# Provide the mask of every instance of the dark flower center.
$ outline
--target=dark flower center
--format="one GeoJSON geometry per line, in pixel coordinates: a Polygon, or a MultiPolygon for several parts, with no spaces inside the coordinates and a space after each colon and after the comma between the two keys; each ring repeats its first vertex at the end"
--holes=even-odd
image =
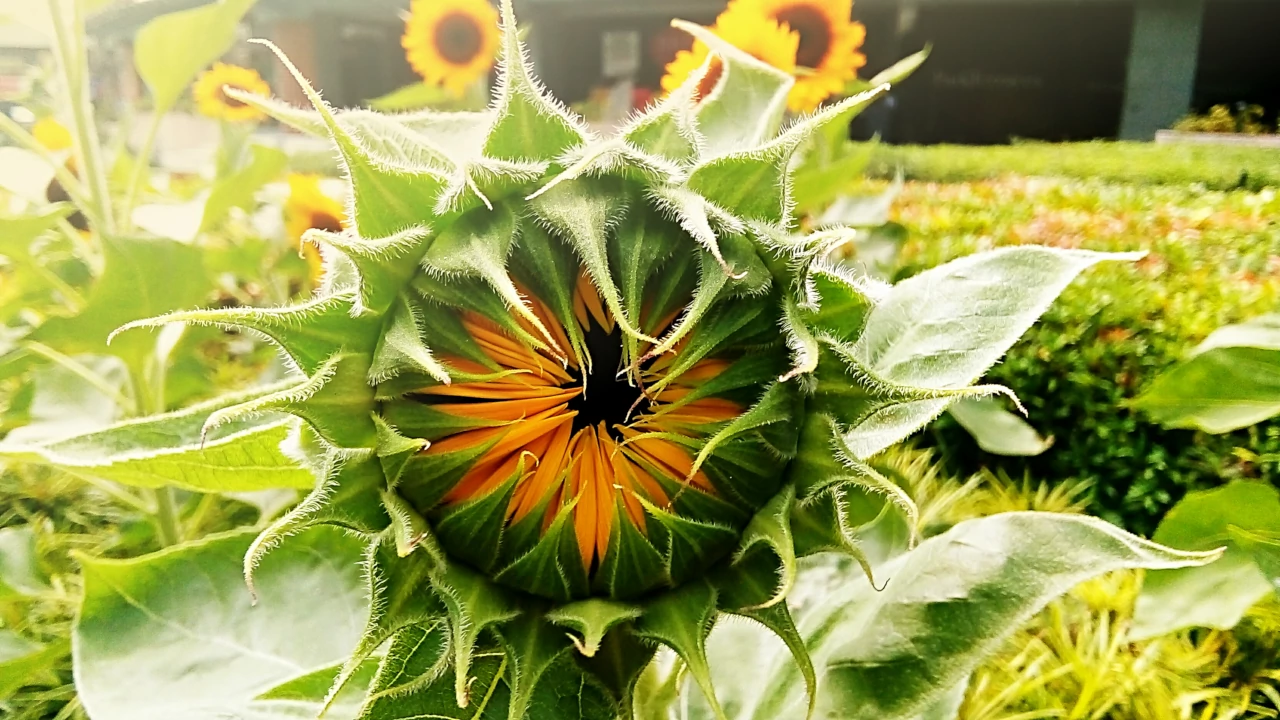
{"type": "Polygon", "coordinates": [[[830,24],[826,16],[816,8],[808,5],[798,5],[782,11],[776,15],[776,22],[787,25],[800,36],[796,62],[799,67],[816,68],[822,64],[831,48],[833,38],[830,24]]]}
{"type": "Polygon", "coordinates": [[[648,408],[648,404],[639,390],[618,374],[621,369],[623,339],[621,329],[617,327],[611,332],[593,321],[585,334],[585,343],[592,360],[591,370],[579,373],[584,391],[571,400],[568,405],[569,410],[579,412],[573,421],[573,432],[604,422],[606,427],[611,429],[648,408]]]}
{"type": "Polygon", "coordinates": [[[452,13],[441,19],[436,26],[434,36],[434,45],[440,56],[450,63],[458,65],[466,64],[472,61],[480,51],[482,46],[482,33],[472,17],[462,13],[452,13]]]}
{"type": "Polygon", "coordinates": [[[326,212],[316,212],[313,213],[309,224],[311,228],[333,233],[340,233],[343,229],[343,224],[341,220],[326,212]]]}

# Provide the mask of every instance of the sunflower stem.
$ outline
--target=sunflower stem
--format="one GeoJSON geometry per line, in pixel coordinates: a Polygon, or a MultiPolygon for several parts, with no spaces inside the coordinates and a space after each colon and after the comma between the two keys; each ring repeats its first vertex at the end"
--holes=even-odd
{"type": "Polygon", "coordinates": [[[83,12],[79,2],[64,2],[60,0],[47,0],[54,33],[57,50],[54,54],[62,81],[66,102],[72,114],[72,129],[75,140],[74,149],[80,175],[86,183],[88,200],[100,222],[98,229],[102,234],[113,235],[116,230],[115,221],[89,89],[89,73],[83,12]]]}
{"type": "Polygon", "coordinates": [[[138,196],[151,168],[151,161],[161,124],[165,114],[155,107],[152,113],[143,143],[135,160],[134,171],[131,177],[125,197],[124,211],[126,227],[133,229],[132,216],[138,196]]]}

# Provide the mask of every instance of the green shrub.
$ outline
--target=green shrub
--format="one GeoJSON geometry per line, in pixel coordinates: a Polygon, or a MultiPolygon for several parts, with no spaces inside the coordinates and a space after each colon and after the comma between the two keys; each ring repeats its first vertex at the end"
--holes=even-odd
{"type": "Polygon", "coordinates": [[[1272,422],[1223,437],[1161,428],[1125,406],[1150,381],[1218,326],[1274,309],[1280,288],[1280,229],[1273,220],[1280,208],[1275,192],[1202,192],[1194,189],[1008,178],[1000,181],[947,185],[907,183],[894,217],[911,231],[902,253],[900,275],[909,275],[962,254],[999,245],[1036,243],[1104,250],[1146,250],[1151,254],[1134,265],[1118,264],[1101,268],[1069,289],[987,378],[1011,387],[1025,402],[1032,426],[1056,439],[1052,449],[1035,458],[1006,458],[984,454],[955,422],[944,418],[925,437],[942,449],[952,469],[969,473],[985,465],[1018,476],[1090,482],[1095,488],[1093,512],[1138,532],[1151,533],[1162,514],[1188,490],[1211,487],[1238,476],[1280,480],[1276,466],[1254,463],[1256,455],[1280,452],[1280,423],[1272,422]]]}
{"type": "Polygon", "coordinates": [[[1252,190],[1280,186],[1280,149],[1188,144],[1155,145],[1150,143],[1098,142],[1055,144],[1036,142],[1020,142],[1007,146],[878,146],[867,170],[873,177],[890,178],[900,171],[910,180],[952,182],[995,179],[1012,175],[1089,179],[1145,185],[1180,185],[1199,184],[1213,190],[1247,189],[1252,190]]]}

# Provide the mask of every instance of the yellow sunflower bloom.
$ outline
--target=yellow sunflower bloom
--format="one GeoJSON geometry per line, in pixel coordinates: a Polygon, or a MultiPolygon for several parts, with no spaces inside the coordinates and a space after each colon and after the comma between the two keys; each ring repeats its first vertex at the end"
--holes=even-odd
{"type": "Polygon", "coordinates": [[[497,11],[485,0],[413,0],[402,41],[410,66],[429,83],[443,86],[460,97],[469,86],[488,74],[493,65],[500,42],[497,11]]]}
{"type": "MultiPolygon", "coordinates": [[[[726,12],[720,16],[711,30],[722,39],[759,60],[789,73],[794,73],[800,37],[797,33],[762,15],[742,12],[726,12]]],[[[698,40],[690,50],[681,50],[666,67],[666,72],[661,82],[664,91],[670,93],[679,87],[704,64],[709,53],[708,47],[698,40]]],[[[711,67],[699,85],[696,95],[699,99],[709,96],[718,84],[723,72],[723,66],[718,58],[713,60],[711,67]]]]}
{"type": "Polygon", "coordinates": [[[257,95],[267,96],[271,92],[268,83],[253,69],[216,62],[211,68],[200,76],[191,89],[199,112],[208,117],[234,122],[259,121],[266,116],[258,109],[227,95],[223,90],[226,86],[257,95]]]}
{"type": "Polygon", "coordinates": [[[733,0],[725,13],[762,16],[777,22],[800,35],[795,65],[808,71],[799,75],[788,99],[789,109],[796,112],[810,112],[831,96],[838,93],[857,76],[857,71],[866,65],[866,56],[859,51],[865,40],[866,30],[862,24],[851,20],[852,0],[733,0]]]}
{"type": "Polygon", "coordinates": [[[292,245],[299,250],[308,264],[310,280],[313,286],[318,283],[323,271],[319,250],[311,243],[302,243],[302,237],[307,230],[316,229],[332,232],[340,232],[345,228],[347,220],[345,210],[340,202],[324,193],[320,186],[320,177],[315,175],[293,174],[288,177],[290,192],[283,208],[287,236],[292,245]]]}
{"type": "Polygon", "coordinates": [[[68,129],[52,117],[44,117],[35,123],[32,129],[32,135],[41,146],[50,151],[55,152],[69,149],[72,145],[72,138],[68,129]]]}

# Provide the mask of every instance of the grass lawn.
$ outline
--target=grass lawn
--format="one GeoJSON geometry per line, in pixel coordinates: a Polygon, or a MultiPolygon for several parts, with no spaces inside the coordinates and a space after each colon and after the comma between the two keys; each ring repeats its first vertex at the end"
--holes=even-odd
{"type": "Polygon", "coordinates": [[[1139,184],[1200,185],[1214,190],[1251,189],[1280,186],[1280,149],[1180,144],[1170,145],[1124,142],[1097,142],[1056,144],[1037,142],[1019,142],[1008,146],[897,146],[881,145],[875,149],[869,169],[871,176],[892,177],[900,168],[908,179],[947,182],[991,179],[1010,175],[1067,177],[1139,184]]]}

